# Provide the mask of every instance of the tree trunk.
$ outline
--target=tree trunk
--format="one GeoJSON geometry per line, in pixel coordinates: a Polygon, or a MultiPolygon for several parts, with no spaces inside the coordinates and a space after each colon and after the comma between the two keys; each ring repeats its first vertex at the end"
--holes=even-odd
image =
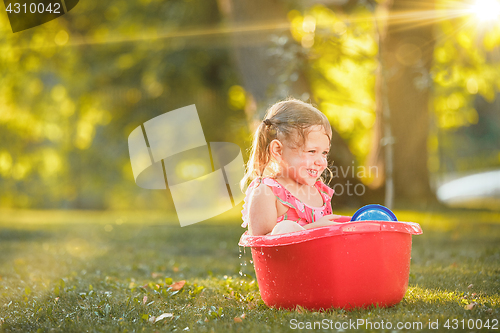
{"type": "MultiPolygon", "coordinates": [[[[433,25],[398,20],[396,15],[400,13],[434,9],[432,2],[425,2],[420,5],[412,0],[395,0],[380,6],[387,6],[390,18],[380,27],[380,50],[381,70],[378,75],[377,102],[377,115],[378,119],[375,132],[375,146],[371,158],[372,164],[382,165],[383,157],[376,153],[387,154],[388,150],[388,145],[392,145],[393,155],[392,175],[394,183],[394,196],[397,200],[396,204],[423,204],[435,202],[437,198],[431,189],[427,161],[427,140],[429,129],[429,104],[432,81],[429,74],[432,63],[434,46],[433,25]],[[392,138],[382,137],[384,122],[388,122],[392,138]],[[384,117],[384,110],[389,112],[389,116],[384,117]]],[[[389,168],[385,160],[385,171],[389,168]]]]}

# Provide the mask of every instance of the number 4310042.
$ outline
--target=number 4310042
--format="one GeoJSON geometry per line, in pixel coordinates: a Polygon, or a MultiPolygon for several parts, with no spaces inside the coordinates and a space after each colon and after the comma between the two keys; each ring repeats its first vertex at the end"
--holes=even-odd
{"type": "Polygon", "coordinates": [[[498,319],[491,319],[493,320],[487,319],[485,322],[481,319],[467,319],[469,320],[464,319],[460,320],[456,319],[449,319],[444,323],[444,328],[456,330],[459,329],[463,330],[470,329],[470,330],[486,328],[490,330],[499,330],[499,323],[498,319]]]}
{"type": "Polygon", "coordinates": [[[12,13],[33,13],[31,14],[38,13],[51,13],[60,14],[61,4],[59,3],[50,3],[47,5],[43,3],[32,3],[28,4],[24,3],[25,4],[15,3],[9,3],[6,9],[7,12],[12,13]]]}

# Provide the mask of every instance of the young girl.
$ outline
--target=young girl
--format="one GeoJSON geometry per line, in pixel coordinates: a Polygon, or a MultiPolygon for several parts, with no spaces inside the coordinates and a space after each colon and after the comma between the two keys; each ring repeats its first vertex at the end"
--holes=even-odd
{"type": "Polygon", "coordinates": [[[247,171],[240,184],[244,188],[248,180],[252,180],[247,190],[242,212],[243,227],[248,226],[250,235],[278,234],[337,224],[333,220],[341,216],[332,214],[331,200],[334,191],[322,182],[320,177],[326,168],[332,132],[329,122],[325,115],[308,103],[293,99],[289,99],[275,104],[269,109],[263,121],[259,126],[254,136],[250,158],[247,164],[247,171]]]}

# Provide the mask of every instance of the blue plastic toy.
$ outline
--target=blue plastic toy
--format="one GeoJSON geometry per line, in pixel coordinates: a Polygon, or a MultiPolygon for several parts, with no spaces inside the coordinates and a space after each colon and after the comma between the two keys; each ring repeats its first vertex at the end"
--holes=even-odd
{"type": "Polygon", "coordinates": [[[376,204],[371,204],[362,207],[355,212],[350,221],[397,221],[396,217],[392,211],[384,206],[376,204]]]}

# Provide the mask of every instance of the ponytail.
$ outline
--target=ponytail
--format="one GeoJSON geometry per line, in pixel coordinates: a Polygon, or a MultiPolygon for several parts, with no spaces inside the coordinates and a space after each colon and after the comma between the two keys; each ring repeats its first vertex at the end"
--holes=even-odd
{"type": "Polygon", "coordinates": [[[272,140],[276,138],[276,130],[274,126],[269,124],[270,120],[266,119],[268,122],[261,122],[254,135],[249,159],[246,166],[246,172],[240,183],[240,188],[244,193],[248,180],[252,180],[256,178],[262,178],[267,167],[271,161],[271,156],[269,150],[269,145],[272,140]]]}

